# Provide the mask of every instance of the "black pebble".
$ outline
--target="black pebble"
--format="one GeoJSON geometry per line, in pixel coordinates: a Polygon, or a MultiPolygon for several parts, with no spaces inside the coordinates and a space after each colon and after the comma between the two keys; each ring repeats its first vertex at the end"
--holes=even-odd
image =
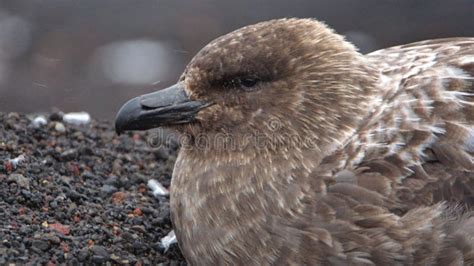
{"type": "Polygon", "coordinates": [[[49,249],[50,246],[48,242],[44,240],[41,240],[37,239],[32,241],[32,247],[33,247],[41,251],[45,251],[49,249]]]}

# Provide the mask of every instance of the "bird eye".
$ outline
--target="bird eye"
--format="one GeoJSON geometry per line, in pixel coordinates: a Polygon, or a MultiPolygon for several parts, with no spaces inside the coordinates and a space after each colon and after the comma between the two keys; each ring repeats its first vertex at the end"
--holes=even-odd
{"type": "Polygon", "coordinates": [[[241,78],[236,78],[223,82],[223,86],[227,88],[240,89],[244,90],[245,91],[253,91],[259,88],[257,85],[261,81],[259,78],[251,77],[245,77],[241,78]]]}
{"type": "Polygon", "coordinates": [[[259,80],[255,78],[244,78],[240,80],[240,84],[244,87],[249,88],[253,87],[257,84],[259,80]]]}

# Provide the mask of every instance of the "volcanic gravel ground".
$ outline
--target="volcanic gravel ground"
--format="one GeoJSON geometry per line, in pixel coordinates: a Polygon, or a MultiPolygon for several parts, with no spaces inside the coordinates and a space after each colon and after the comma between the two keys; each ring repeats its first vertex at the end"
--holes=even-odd
{"type": "Polygon", "coordinates": [[[184,260],[176,244],[163,254],[159,240],[171,231],[169,201],[168,197],[154,198],[146,184],[150,178],[156,179],[168,188],[178,145],[174,144],[155,149],[146,141],[154,134],[148,133],[117,136],[109,122],[93,122],[81,126],[64,124],[59,113],[50,114],[45,125],[35,126],[27,116],[15,113],[0,115],[0,266],[7,263],[30,264],[120,264],[145,265],[162,263],[176,265],[183,264],[184,260]],[[23,155],[25,159],[16,166],[13,159],[23,155]]]}

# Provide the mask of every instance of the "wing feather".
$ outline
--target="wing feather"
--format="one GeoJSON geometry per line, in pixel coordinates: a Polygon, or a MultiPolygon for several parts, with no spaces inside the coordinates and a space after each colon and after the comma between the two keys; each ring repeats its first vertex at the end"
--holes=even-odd
{"type": "Polygon", "coordinates": [[[342,254],[327,258],[334,263],[387,264],[445,265],[455,261],[470,263],[474,262],[474,238],[474,219],[471,215],[474,201],[474,38],[450,38],[426,41],[384,49],[367,55],[368,60],[377,65],[381,72],[381,90],[384,96],[381,106],[374,107],[373,115],[347,143],[343,149],[324,159],[319,171],[315,175],[323,178],[327,185],[327,194],[317,200],[315,211],[328,223],[320,222],[321,227],[333,233],[333,241],[343,243],[342,254]]]}

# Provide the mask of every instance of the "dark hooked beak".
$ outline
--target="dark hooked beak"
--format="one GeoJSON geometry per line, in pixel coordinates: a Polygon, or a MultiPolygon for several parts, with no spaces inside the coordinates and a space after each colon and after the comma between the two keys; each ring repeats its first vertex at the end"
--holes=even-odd
{"type": "Polygon", "coordinates": [[[118,134],[128,130],[145,130],[167,125],[188,123],[193,121],[198,111],[210,105],[209,103],[200,101],[193,101],[189,99],[182,84],[177,84],[168,88],[155,92],[137,97],[130,100],[121,107],[116,117],[115,128],[118,134]]]}

